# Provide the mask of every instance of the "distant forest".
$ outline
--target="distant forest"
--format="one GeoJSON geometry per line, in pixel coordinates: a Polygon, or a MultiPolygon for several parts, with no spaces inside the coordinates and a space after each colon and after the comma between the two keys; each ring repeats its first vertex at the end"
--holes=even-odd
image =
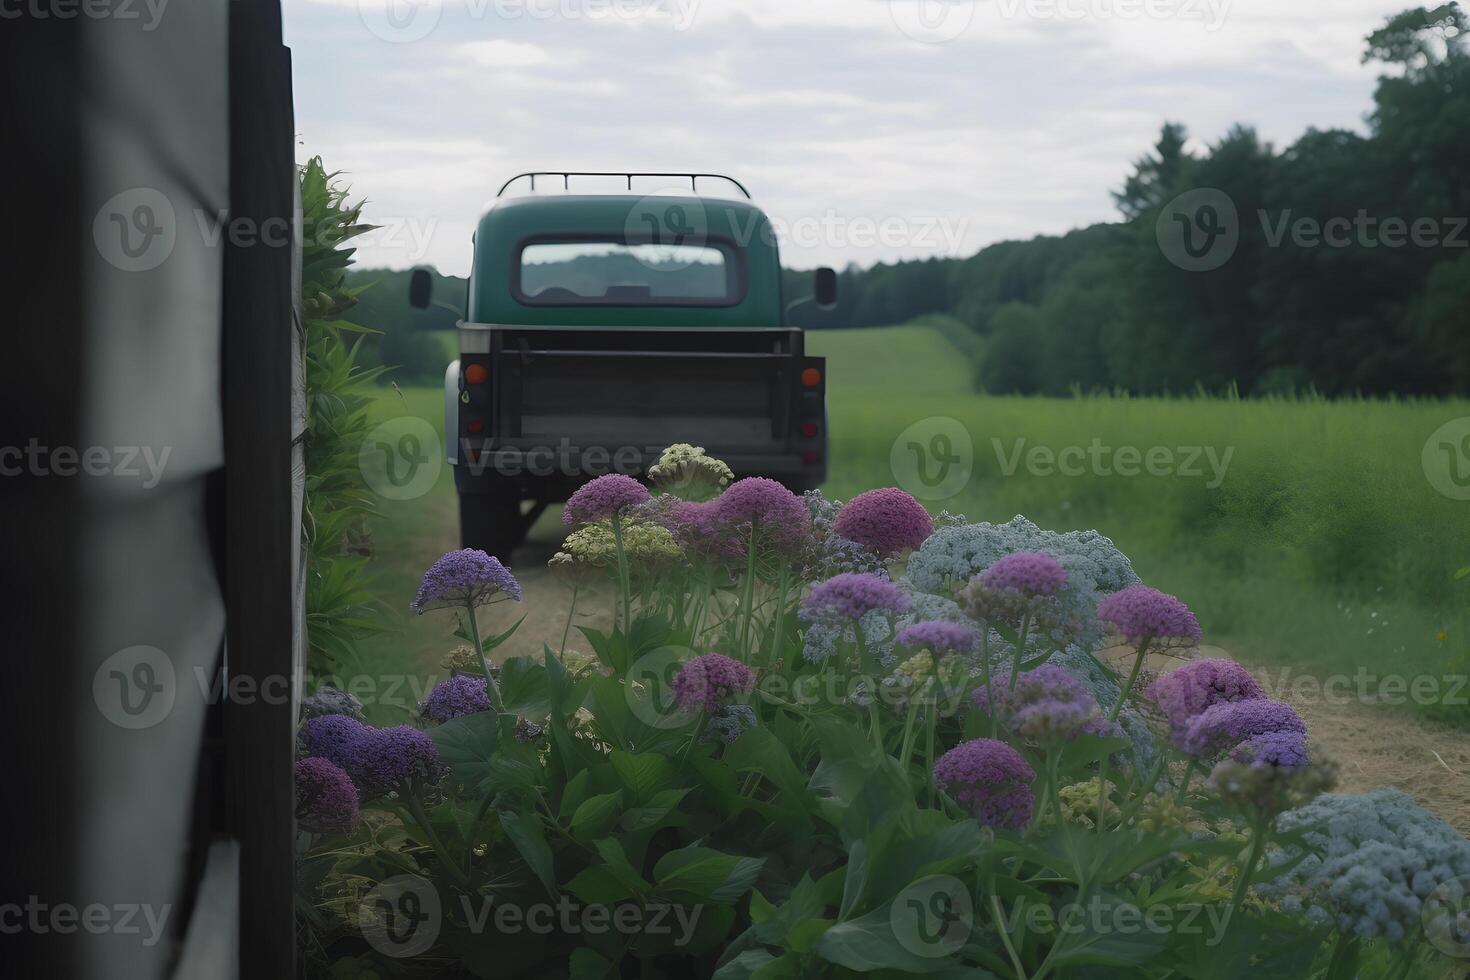
{"type": "MultiPolygon", "coordinates": [[[[866,327],[929,318],[976,359],[976,387],[995,392],[1065,394],[1073,390],[1125,390],[1139,393],[1237,390],[1243,394],[1314,390],[1329,394],[1445,394],[1470,392],[1470,57],[1464,15],[1455,4],[1403,12],[1368,37],[1364,60],[1382,65],[1365,136],[1342,130],[1310,130],[1283,151],[1261,141],[1253,129],[1239,124],[1203,153],[1187,152],[1185,126],[1166,123],[1152,152],[1139,159],[1113,195],[1123,220],[1052,236],[995,244],[966,259],[931,259],[842,270],[837,308],[825,314],[805,306],[797,320],[807,327],[866,327]],[[1202,189],[1221,192],[1236,209],[1238,234],[1227,260],[1204,272],[1181,268],[1166,238],[1178,217],[1180,195],[1202,189]]],[[[440,350],[411,329],[453,326],[452,313],[406,309],[406,274],[364,269],[353,274],[355,284],[378,280],[351,317],[383,330],[381,356],[409,379],[442,371],[440,350]]],[[[786,271],[787,299],[809,293],[810,272],[786,271]]],[[[435,296],[461,303],[463,280],[440,285],[435,296]]]]}

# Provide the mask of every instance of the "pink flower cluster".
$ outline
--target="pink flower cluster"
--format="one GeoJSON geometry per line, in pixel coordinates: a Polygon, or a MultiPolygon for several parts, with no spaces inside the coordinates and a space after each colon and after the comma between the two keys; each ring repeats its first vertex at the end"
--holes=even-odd
{"type": "Polygon", "coordinates": [[[622,474],[606,474],[592,480],[575,491],[566,503],[562,517],[563,523],[569,527],[577,527],[609,518],[622,512],[625,508],[647,501],[650,497],[649,490],[632,477],[622,474]]]}
{"type": "Polygon", "coordinates": [[[1020,552],[1001,557],[979,576],[982,587],[993,593],[1015,593],[1028,598],[1052,596],[1065,586],[1068,580],[1068,575],[1064,567],[1052,556],[1039,552],[1020,552]]]}
{"type": "Polygon", "coordinates": [[[747,665],[722,654],[712,653],[694,657],[683,665],[674,678],[672,688],[676,704],[686,711],[702,711],[708,714],[716,713],[724,702],[734,695],[751,692],[755,683],[755,675],[747,665]]]}
{"type": "Polygon", "coordinates": [[[898,488],[879,488],[862,493],[843,506],[832,526],[833,533],[887,556],[918,548],[934,531],[933,522],[925,508],[911,495],[898,488]]]}
{"type": "Polygon", "coordinates": [[[1034,806],[1034,796],[1031,786],[1036,773],[1017,750],[1004,742],[983,738],[964,742],[946,752],[935,761],[933,771],[935,783],[959,803],[972,812],[981,824],[1002,829],[1021,829],[1029,823],[1034,806]]]}
{"type": "Polygon", "coordinates": [[[1162,641],[1168,645],[1189,645],[1198,643],[1202,635],[1198,620],[1185,604],[1176,597],[1144,585],[1135,585],[1110,595],[1100,603],[1097,612],[1099,619],[1114,625],[1130,644],[1138,645],[1146,641],[1162,641]]]}

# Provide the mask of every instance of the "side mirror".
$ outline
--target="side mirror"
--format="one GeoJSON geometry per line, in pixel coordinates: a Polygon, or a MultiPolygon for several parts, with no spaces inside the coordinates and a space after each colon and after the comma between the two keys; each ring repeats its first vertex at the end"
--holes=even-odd
{"type": "Polygon", "coordinates": [[[425,269],[414,269],[411,274],[409,285],[409,301],[411,306],[418,309],[427,309],[431,305],[432,285],[432,278],[430,272],[425,269]]]}
{"type": "Polygon", "coordinates": [[[831,309],[837,304],[837,287],[838,279],[836,271],[829,267],[820,267],[814,272],[813,301],[822,309],[831,309]]]}

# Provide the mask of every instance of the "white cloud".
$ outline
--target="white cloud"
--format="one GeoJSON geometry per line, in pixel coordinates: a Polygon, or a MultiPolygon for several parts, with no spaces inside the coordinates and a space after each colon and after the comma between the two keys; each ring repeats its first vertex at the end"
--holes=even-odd
{"type": "MultiPolygon", "coordinates": [[[[1234,122],[1257,125],[1263,137],[1284,146],[1308,127],[1359,127],[1369,107],[1375,69],[1359,64],[1364,37],[1406,0],[958,0],[945,9],[924,0],[286,0],[288,42],[293,46],[300,149],[346,171],[374,214],[433,228],[424,258],[454,273],[468,269],[470,230],[502,181],[522,169],[727,171],[747,182],[780,225],[808,230],[834,216],[847,232],[823,232],[785,249],[791,265],[866,263],[945,252],[920,233],[853,244],[853,223],[943,220],[965,253],[994,240],[1053,232],[1117,216],[1109,196],[1167,119],[1185,123],[1196,139],[1212,143],[1234,122]],[[1179,16],[1124,17],[1118,3],[1179,12],[1179,16]],[[952,39],[936,44],[914,39],[925,31],[952,39]]],[[[371,243],[359,253],[363,263],[405,265],[405,250],[371,243]]]]}

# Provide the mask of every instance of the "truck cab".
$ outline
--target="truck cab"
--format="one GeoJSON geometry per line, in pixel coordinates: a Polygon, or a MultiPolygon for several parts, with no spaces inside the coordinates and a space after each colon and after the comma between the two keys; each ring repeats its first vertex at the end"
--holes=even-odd
{"type": "MultiPolygon", "coordinates": [[[[737,476],[771,476],[797,491],[814,488],[826,478],[825,360],[805,354],[803,331],[787,323],[787,311],[805,301],[828,307],[835,299],[835,273],[817,269],[812,297],[785,303],[778,247],[771,224],[737,181],[716,175],[536,173],[510,179],[477,225],[465,318],[457,324],[459,356],[445,372],[445,441],[459,496],[462,544],[507,558],[541,513],[593,477],[614,472],[640,476],[669,444],[692,441],[728,462],[737,476]],[[576,193],[572,183],[626,179],[626,192],[576,193]],[[641,195],[632,189],[639,178],[687,183],[689,188],[641,195]]],[[[428,272],[421,270],[412,277],[411,301],[421,307],[430,304],[428,272]]]]}

